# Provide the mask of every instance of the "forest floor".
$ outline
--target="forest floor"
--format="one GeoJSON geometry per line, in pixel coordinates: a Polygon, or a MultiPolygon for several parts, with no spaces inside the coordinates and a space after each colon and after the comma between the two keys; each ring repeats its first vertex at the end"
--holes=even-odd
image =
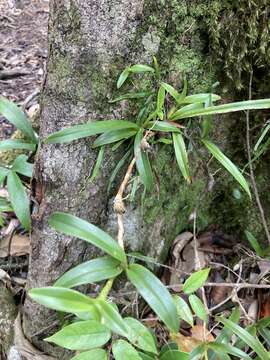
{"type": "MultiPolygon", "coordinates": [[[[40,90],[44,78],[45,66],[47,54],[47,28],[49,8],[49,0],[37,0],[33,1],[27,0],[0,0],[0,94],[28,109],[37,104],[37,96],[40,90]]],[[[0,117],[0,139],[5,138],[11,134],[13,130],[13,126],[0,117]]]]}

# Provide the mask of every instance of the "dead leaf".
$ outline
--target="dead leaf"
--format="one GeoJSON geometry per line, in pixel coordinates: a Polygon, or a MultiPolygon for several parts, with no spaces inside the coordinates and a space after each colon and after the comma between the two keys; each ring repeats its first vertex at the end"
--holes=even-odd
{"type": "Polygon", "coordinates": [[[184,232],[182,233],[176,237],[173,243],[173,251],[172,253],[175,259],[175,267],[177,267],[179,262],[181,252],[190,240],[192,239],[193,235],[191,232],[184,232]]]}
{"type": "Polygon", "coordinates": [[[258,311],[258,301],[257,299],[253,301],[250,305],[248,311],[248,316],[250,320],[252,320],[253,323],[255,323],[257,319],[258,311]]]}
{"type": "Polygon", "coordinates": [[[257,264],[260,270],[259,279],[260,280],[266,275],[270,272],[270,260],[259,260],[257,264]]]}
{"type": "Polygon", "coordinates": [[[196,325],[192,328],[191,332],[191,336],[185,336],[180,333],[172,335],[171,339],[176,342],[179,348],[182,351],[190,353],[192,351],[198,346],[202,343],[206,341],[208,342],[212,342],[215,340],[212,334],[208,332],[209,331],[202,326],[200,325],[196,325]]]}
{"type": "Polygon", "coordinates": [[[14,235],[11,240],[11,243],[9,237],[5,237],[0,243],[0,258],[4,258],[8,256],[20,256],[29,254],[30,250],[30,240],[28,236],[24,235],[14,235]],[[9,253],[9,249],[10,247],[10,251],[9,253]]]}
{"type": "Polygon", "coordinates": [[[11,219],[7,227],[4,228],[1,233],[3,236],[7,236],[13,233],[16,228],[20,225],[20,223],[18,219],[11,219]]]}
{"type": "MultiPolygon", "coordinates": [[[[222,302],[227,298],[231,289],[227,287],[218,286],[211,288],[211,303],[214,305],[220,304],[222,302]]],[[[218,283],[222,283],[226,282],[219,273],[220,272],[215,272],[213,282],[218,283]]]]}

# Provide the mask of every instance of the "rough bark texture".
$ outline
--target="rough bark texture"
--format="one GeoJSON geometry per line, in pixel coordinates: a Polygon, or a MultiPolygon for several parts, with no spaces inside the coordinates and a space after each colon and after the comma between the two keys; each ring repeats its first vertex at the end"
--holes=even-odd
{"type": "Polygon", "coordinates": [[[13,327],[14,321],[16,317],[17,311],[16,306],[11,293],[8,289],[5,284],[0,281],[0,358],[6,359],[5,358],[6,353],[13,341],[13,327]]]}
{"type": "MultiPolygon", "coordinates": [[[[208,42],[204,29],[209,13],[208,1],[150,0],[52,0],[49,27],[49,48],[48,71],[43,92],[40,136],[43,140],[47,135],[70,125],[98,119],[124,118],[131,115],[125,107],[114,107],[107,102],[116,95],[116,79],[122,69],[129,64],[137,62],[150,62],[153,55],[157,55],[167,80],[181,87],[183,73],[187,74],[191,90],[206,91],[216,79],[215,70],[208,57],[208,42]]],[[[68,238],[57,233],[48,226],[48,217],[56,210],[65,211],[81,217],[115,234],[115,218],[111,210],[112,199],[117,187],[117,180],[111,194],[107,196],[107,184],[109,176],[121,153],[107,152],[101,172],[94,183],[87,182],[98,153],[91,148],[92,139],[85,139],[66,145],[42,145],[37,155],[34,180],[44,191],[39,213],[33,223],[32,248],[28,282],[28,288],[50,285],[64,272],[79,262],[95,256],[97,252],[82,241],[68,238]]],[[[189,227],[188,219],[207,180],[202,178],[198,159],[193,158],[195,184],[190,188],[183,182],[171,153],[165,147],[160,150],[158,157],[152,154],[154,167],[159,179],[159,194],[149,194],[142,202],[138,199],[136,205],[129,205],[125,217],[125,240],[129,248],[163,260],[174,238],[179,232],[189,227]]],[[[24,324],[26,335],[40,348],[52,353],[52,348],[41,340],[50,332],[45,328],[55,319],[51,312],[35,304],[28,297],[24,309],[24,324]]],[[[203,229],[217,219],[216,202],[208,196],[201,205],[199,211],[198,228],[203,229]]],[[[220,126],[215,134],[226,148],[225,138],[230,131],[231,122],[224,127],[220,126]]],[[[230,185],[227,181],[220,194],[226,194],[230,185]]],[[[247,221],[243,210],[242,221],[247,221]]],[[[235,205],[243,209],[243,203],[235,205]]],[[[221,217],[220,222],[226,225],[225,221],[221,217]]],[[[61,359],[69,356],[62,354],[61,359]]]]}

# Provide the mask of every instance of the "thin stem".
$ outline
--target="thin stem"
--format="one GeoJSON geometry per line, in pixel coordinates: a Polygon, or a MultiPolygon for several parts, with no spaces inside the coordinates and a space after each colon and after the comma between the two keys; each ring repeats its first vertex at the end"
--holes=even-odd
{"type": "MultiPolygon", "coordinates": [[[[249,110],[247,110],[246,113],[246,140],[247,148],[248,160],[250,176],[251,181],[256,201],[260,214],[262,223],[264,228],[267,239],[269,244],[270,244],[270,234],[265,216],[263,207],[260,198],[255,178],[252,162],[251,152],[250,137],[250,123],[249,110]]],[[[253,71],[250,72],[249,91],[249,100],[251,100],[252,94],[252,87],[253,71]]]]}
{"type": "Polygon", "coordinates": [[[112,287],[114,280],[114,278],[107,280],[106,284],[105,285],[101,291],[98,297],[98,299],[105,300],[106,300],[107,297],[112,287]]]}

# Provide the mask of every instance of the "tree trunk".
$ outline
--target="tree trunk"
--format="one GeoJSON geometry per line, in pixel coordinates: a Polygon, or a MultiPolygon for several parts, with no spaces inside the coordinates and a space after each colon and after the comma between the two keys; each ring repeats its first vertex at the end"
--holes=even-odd
{"type": "MultiPolygon", "coordinates": [[[[46,78],[43,91],[40,136],[42,140],[53,132],[75,124],[98,119],[131,118],[132,112],[124,106],[115,107],[107,101],[118,95],[115,84],[118,76],[125,66],[135,63],[150,63],[154,54],[159,59],[165,79],[181,88],[184,74],[189,78],[189,89],[196,91],[208,91],[216,80],[215,69],[208,56],[208,40],[205,29],[209,9],[205,1],[153,0],[51,0],[49,28],[49,54],[46,78]]],[[[92,139],[84,139],[65,145],[50,145],[42,144],[37,154],[33,184],[39,189],[42,199],[39,210],[34,219],[31,239],[32,249],[28,280],[28,289],[52,284],[62,274],[76,264],[96,256],[97,251],[84,242],[61,235],[48,226],[48,217],[55,211],[65,211],[85,219],[101,227],[114,235],[116,230],[115,218],[111,208],[120,178],[116,179],[113,189],[107,196],[107,187],[110,174],[124,149],[114,152],[107,150],[99,176],[92,184],[87,180],[97,158],[97,151],[91,149],[92,139]]],[[[158,194],[148,194],[144,200],[137,199],[136,205],[128,205],[125,217],[125,242],[130,250],[140,251],[161,261],[165,259],[174,237],[182,230],[189,228],[188,219],[208,179],[202,179],[199,159],[194,159],[194,178],[199,180],[189,187],[184,183],[170,151],[164,146],[158,153],[151,156],[157,176],[158,194]]],[[[24,308],[24,326],[26,334],[38,347],[52,353],[52,348],[41,340],[51,332],[51,324],[55,319],[51,312],[27,299],[24,308]]],[[[200,208],[199,229],[204,229],[216,217],[208,195],[200,208]]]]}

